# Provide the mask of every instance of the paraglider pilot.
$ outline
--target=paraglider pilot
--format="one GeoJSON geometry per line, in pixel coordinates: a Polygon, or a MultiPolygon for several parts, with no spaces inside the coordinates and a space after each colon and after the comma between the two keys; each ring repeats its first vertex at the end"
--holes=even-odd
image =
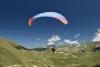
{"type": "Polygon", "coordinates": [[[55,50],[55,45],[53,45],[51,46],[52,54],[54,54],[55,50]]]}

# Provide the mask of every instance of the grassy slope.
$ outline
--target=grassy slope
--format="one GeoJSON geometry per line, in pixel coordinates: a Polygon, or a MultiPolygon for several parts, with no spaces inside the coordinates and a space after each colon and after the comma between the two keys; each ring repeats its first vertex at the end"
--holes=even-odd
{"type": "Polygon", "coordinates": [[[4,67],[6,66],[15,65],[23,65],[23,67],[26,67],[24,66],[28,67],[29,65],[33,65],[29,62],[26,61],[29,61],[25,58],[29,58],[32,57],[32,53],[27,51],[22,51],[15,48],[13,47],[17,45],[16,44],[8,41],[6,40],[0,40],[0,65],[4,67]]]}
{"type": "MultiPolygon", "coordinates": [[[[14,65],[18,65],[20,66],[15,66],[18,67],[33,67],[33,65],[37,65],[39,67],[68,67],[66,66],[76,67],[74,66],[80,64],[82,65],[87,65],[91,67],[91,66],[96,64],[100,64],[100,52],[96,52],[95,54],[90,52],[90,47],[91,47],[88,43],[87,47],[89,49],[85,51],[88,51],[84,54],[76,53],[78,54],[71,54],[67,56],[68,55],[64,55],[68,53],[67,52],[63,53],[58,53],[60,52],[59,50],[56,54],[52,54],[49,50],[47,50],[40,52],[33,51],[21,50],[15,48],[16,44],[12,42],[6,41],[8,40],[0,39],[0,67],[4,67],[9,66],[15,67],[14,65]],[[73,57],[73,55],[75,56],[77,57],[73,57]]],[[[81,65],[80,67],[82,67],[81,65]]],[[[84,67],[86,66],[82,66],[84,67]]]]}

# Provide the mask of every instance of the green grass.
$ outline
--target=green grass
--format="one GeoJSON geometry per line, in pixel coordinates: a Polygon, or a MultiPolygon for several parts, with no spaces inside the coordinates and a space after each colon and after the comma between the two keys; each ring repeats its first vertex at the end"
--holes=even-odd
{"type": "MultiPolygon", "coordinates": [[[[6,67],[8,66],[15,67],[15,66],[13,65],[18,65],[20,66],[16,66],[17,67],[33,67],[33,65],[37,65],[39,67],[92,67],[93,65],[100,64],[100,52],[96,52],[96,53],[91,52],[92,47],[91,44],[91,43],[86,44],[87,48],[85,48],[86,50],[84,51],[87,51],[83,54],[79,53],[73,53],[67,56],[68,55],[64,55],[68,53],[69,52],[61,53],[63,54],[58,53],[61,51],[57,51],[57,53],[53,54],[52,54],[50,50],[40,51],[30,51],[22,49],[22,50],[16,48],[14,47],[18,45],[17,44],[4,39],[0,39],[0,67],[6,67]],[[76,56],[78,57],[73,57],[73,55],[76,56]]],[[[61,48],[63,48],[62,46],[61,48]]]]}

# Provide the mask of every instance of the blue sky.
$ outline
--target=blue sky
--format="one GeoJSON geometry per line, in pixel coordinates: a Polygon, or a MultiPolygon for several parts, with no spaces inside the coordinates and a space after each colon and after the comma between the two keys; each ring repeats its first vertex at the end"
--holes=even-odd
{"type": "Polygon", "coordinates": [[[74,36],[79,33],[80,34],[81,34],[78,40],[80,41],[85,40],[91,40],[94,35],[94,34],[96,31],[96,29],[100,28],[100,1],[98,0],[11,0],[9,1],[5,0],[1,0],[0,3],[0,37],[4,37],[12,40],[18,43],[28,47],[34,47],[43,45],[47,43],[48,38],[53,35],[59,35],[62,39],[63,40],[67,38],[67,39],[71,39],[74,40],[74,36]],[[66,25],[61,24],[57,19],[49,18],[40,18],[36,20],[35,19],[35,23],[33,23],[32,27],[29,27],[27,24],[28,19],[34,15],[44,12],[49,12],[47,11],[52,12],[57,12],[62,14],[69,20],[69,24],[65,26],[66,25]],[[38,41],[35,39],[39,38],[40,40],[38,41]]]}

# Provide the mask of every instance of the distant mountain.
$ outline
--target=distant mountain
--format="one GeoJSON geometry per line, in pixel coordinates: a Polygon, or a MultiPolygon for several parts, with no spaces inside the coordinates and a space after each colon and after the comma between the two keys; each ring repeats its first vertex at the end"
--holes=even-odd
{"type": "Polygon", "coordinates": [[[32,50],[39,51],[45,51],[47,49],[42,47],[41,47],[39,48],[35,48],[32,50]]]}
{"type": "Polygon", "coordinates": [[[15,48],[21,50],[25,50],[30,51],[34,50],[35,51],[43,51],[47,49],[43,47],[39,47],[31,49],[24,47],[20,45],[16,45],[15,48]]]}
{"type": "Polygon", "coordinates": [[[13,46],[17,49],[22,50],[26,50],[30,51],[34,49],[30,49],[20,45],[15,45],[17,46],[13,46]]]}
{"type": "Polygon", "coordinates": [[[100,41],[96,41],[98,42],[94,42],[92,43],[99,44],[100,44],[100,41]]]}

